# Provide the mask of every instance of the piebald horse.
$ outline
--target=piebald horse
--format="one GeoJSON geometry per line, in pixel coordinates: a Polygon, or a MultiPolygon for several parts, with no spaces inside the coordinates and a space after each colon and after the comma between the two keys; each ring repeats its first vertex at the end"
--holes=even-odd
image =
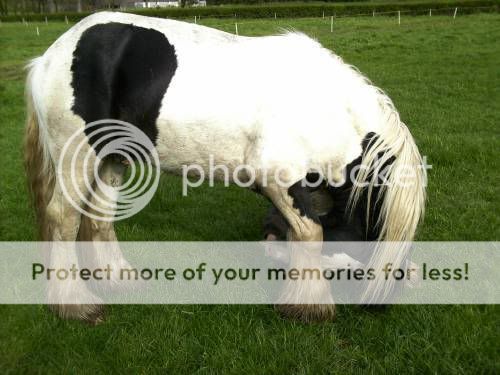
{"type": "MultiPolygon", "coordinates": [[[[68,200],[60,187],[64,179],[73,179],[84,193],[88,187],[83,181],[94,178],[90,169],[80,168],[76,175],[63,168],[62,173],[56,173],[65,143],[79,129],[94,121],[105,119],[117,119],[136,125],[153,143],[163,171],[179,173],[183,165],[197,164],[206,169],[210,158],[233,171],[240,165],[251,166],[256,172],[254,187],[271,200],[289,224],[289,241],[323,241],[322,228],[301,181],[311,172],[327,177],[333,192],[343,191],[346,214],[364,220],[367,237],[381,242],[412,241],[424,210],[426,172],[421,168],[422,160],[413,138],[388,97],[355,69],[316,41],[303,34],[294,32],[262,37],[244,37],[189,23],[113,12],[103,12],[89,16],[68,30],[39,57],[30,62],[26,91],[28,112],[25,148],[27,174],[34,198],[41,239],[47,241],[116,241],[112,220],[98,220],[81,214],[68,200]],[[344,180],[344,171],[359,167],[355,183],[344,180]],[[263,179],[278,170],[285,185],[263,179]],[[376,175],[383,165],[388,180],[379,186],[376,175]],[[412,183],[397,184],[397,178],[408,173],[409,168],[412,183]]],[[[99,298],[83,284],[69,287],[61,284],[51,291],[52,309],[62,317],[94,321],[100,321],[102,312],[99,298]],[[84,294],[96,303],[66,303],[84,294]]],[[[84,148],[92,153],[99,164],[99,176],[113,187],[122,183],[124,167],[119,160],[111,158],[97,160],[89,138],[81,132],[84,148]]],[[[312,303],[298,306],[282,305],[283,313],[307,320],[332,318],[333,306],[312,303]]],[[[378,249],[374,253],[370,262],[375,265],[390,261],[396,268],[404,256],[387,257],[388,253],[378,249]]],[[[52,256],[49,262],[79,262],[74,250],[52,256]]],[[[118,250],[104,254],[92,254],[105,262],[121,262],[118,250]]],[[[69,190],[74,201],[84,204],[80,196],[69,190]]]]}

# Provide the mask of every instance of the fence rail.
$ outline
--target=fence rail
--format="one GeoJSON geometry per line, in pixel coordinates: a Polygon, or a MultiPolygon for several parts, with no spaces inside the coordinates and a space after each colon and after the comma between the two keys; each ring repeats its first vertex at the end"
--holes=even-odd
{"type": "MultiPolygon", "coordinates": [[[[346,19],[365,18],[397,17],[396,23],[399,25],[411,16],[424,16],[428,17],[437,16],[449,16],[454,19],[458,16],[474,13],[471,10],[478,12],[498,12],[498,5],[486,6],[461,8],[459,7],[435,8],[422,9],[417,12],[409,10],[401,10],[378,12],[374,11],[370,13],[331,15],[323,14],[317,17],[299,17],[303,19],[317,19],[324,24],[329,26],[330,32],[335,32],[335,24],[336,20],[346,19]]],[[[239,35],[241,26],[261,24],[262,22],[275,21],[278,25],[282,19],[294,19],[289,17],[280,17],[276,13],[273,17],[250,19],[239,19],[237,15],[229,18],[223,18],[226,22],[222,23],[204,22],[221,19],[218,17],[201,17],[197,15],[191,18],[185,18],[182,20],[194,23],[199,25],[222,29],[230,31],[232,28],[235,35],[239,35]]],[[[26,26],[35,25],[35,29],[34,33],[39,37],[42,32],[41,25],[48,25],[50,22],[47,17],[37,22],[30,22],[29,19],[22,17],[20,22],[26,26]]],[[[70,23],[68,17],[64,16],[63,20],[57,22],[65,22],[68,26],[70,23]]],[[[3,24],[0,19],[0,26],[3,24]]]]}

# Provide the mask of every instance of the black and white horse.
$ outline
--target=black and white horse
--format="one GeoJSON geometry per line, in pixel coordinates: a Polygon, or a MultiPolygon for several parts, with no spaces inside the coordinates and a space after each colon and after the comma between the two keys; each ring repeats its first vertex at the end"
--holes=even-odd
{"type": "MultiPolygon", "coordinates": [[[[195,164],[207,168],[209,158],[233,171],[243,164],[255,171],[254,187],[270,199],[290,225],[289,239],[296,241],[322,241],[322,227],[300,182],[312,171],[327,178],[329,183],[349,191],[345,209],[371,223],[367,228],[376,228],[375,239],[383,241],[411,241],[424,211],[425,189],[425,172],[421,167],[421,157],[409,130],[402,122],[390,99],[356,70],[317,42],[303,34],[293,32],[267,37],[244,37],[189,23],[118,13],[103,12],[89,16],[64,33],[44,54],[30,62],[27,83],[28,120],[26,135],[26,158],[27,172],[34,195],[42,240],[50,241],[74,241],[80,239],[99,241],[116,241],[112,220],[100,220],[83,215],[68,199],[61,186],[70,178],[83,193],[90,193],[88,181],[92,182],[94,169],[84,164],[74,172],[60,158],[67,140],[88,124],[101,119],[118,119],[135,125],[151,140],[162,170],[178,174],[184,165],[195,164]],[[344,170],[359,166],[356,177],[358,183],[344,182],[344,170]],[[383,166],[387,180],[379,187],[376,175],[383,166]],[[267,177],[280,170],[280,183],[267,177]],[[397,182],[404,175],[406,183],[397,182]]],[[[85,285],[77,283],[69,287],[61,284],[51,291],[53,309],[63,317],[98,320],[100,300],[96,296],[93,304],[67,304],[72,295],[93,295],[85,285]]],[[[119,186],[123,178],[123,165],[114,158],[98,159],[88,132],[82,131],[78,137],[91,156],[89,165],[99,163],[99,177],[112,186],[119,186]]],[[[294,314],[312,318],[332,315],[331,307],[312,304],[293,309],[294,314]]],[[[50,263],[78,262],[75,251],[53,254],[50,263]]],[[[390,261],[396,266],[400,258],[387,259],[386,252],[376,251],[372,258],[373,265],[390,261]]],[[[104,254],[93,254],[106,262],[121,262],[118,250],[104,254]]],[[[74,201],[84,206],[82,196],[71,189],[66,191],[74,201]]],[[[103,204],[99,199],[92,199],[93,208],[103,204]]]]}

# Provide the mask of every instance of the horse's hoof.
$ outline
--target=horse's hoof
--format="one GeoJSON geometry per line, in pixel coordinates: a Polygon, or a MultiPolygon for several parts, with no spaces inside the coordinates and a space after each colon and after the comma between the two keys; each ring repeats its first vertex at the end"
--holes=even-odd
{"type": "Polygon", "coordinates": [[[335,304],[280,304],[275,306],[276,310],[280,313],[281,316],[291,319],[298,320],[305,323],[310,323],[319,322],[330,321],[334,320],[335,316],[335,304]]]}
{"type": "Polygon", "coordinates": [[[104,322],[104,305],[100,304],[51,304],[49,306],[50,310],[63,319],[68,319],[79,320],[93,326],[97,325],[104,322]]]}
{"type": "Polygon", "coordinates": [[[104,323],[105,320],[104,307],[103,305],[93,305],[98,307],[98,309],[91,314],[87,315],[85,320],[83,321],[86,323],[92,326],[96,326],[102,323],[104,323]]]}

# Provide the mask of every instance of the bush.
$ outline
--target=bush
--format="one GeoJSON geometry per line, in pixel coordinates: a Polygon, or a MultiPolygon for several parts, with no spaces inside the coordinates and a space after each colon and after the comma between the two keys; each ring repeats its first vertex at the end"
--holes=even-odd
{"type": "MultiPolygon", "coordinates": [[[[183,8],[130,10],[131,13],[163,18],[188,18],[196,16],[215,18],[233,17],[242,18],[265,18],[274,17],[275,12],[281,18],[316,17],[335,14],[338,16],[345,15],[365,14],[370,13],[374,10],[379,13],[384,12],[402,11],[408,14],[420,14],[429,9],[439,9],[459,7],[461,14],[475,12],[477,7],[491,7],[481,10],[498,12],[498,0],[449,0],[427,1],[411,2],[357,2],[341,3],[285,4],[234,5],[188,8],[183,8]]],[[[20,22],[23,18],[30,22],[39,22],[44,21],[46,16],[49,21],[64,21],[66,16],[69,21],[76,22],[92,13],[61,13],[59,14],[33,14],[1,16],[0,20],[4,22],[20,22]]]]}

